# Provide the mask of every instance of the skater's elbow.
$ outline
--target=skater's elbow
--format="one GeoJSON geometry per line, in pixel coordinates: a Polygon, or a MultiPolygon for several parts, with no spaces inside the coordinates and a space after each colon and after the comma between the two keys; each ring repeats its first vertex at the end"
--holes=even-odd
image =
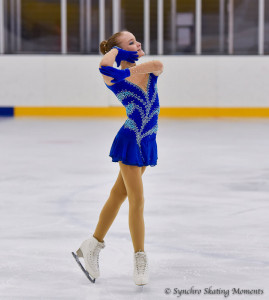
{"type": "Polygon", "coordinates": [[[156,72],[157,71],[163,71],[163,63],[159,60],[154,60],[154,64],[156,72]]]}

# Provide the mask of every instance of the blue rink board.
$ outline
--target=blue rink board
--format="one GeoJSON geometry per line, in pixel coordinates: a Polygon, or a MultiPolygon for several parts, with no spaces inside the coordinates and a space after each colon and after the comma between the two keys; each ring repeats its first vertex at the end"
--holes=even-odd
{"type": "Polygon", "coordinates": [[[0,117],[6,117],[4,116],[13,117],[14,115],[14,107],[0,107],[0,117]]]}

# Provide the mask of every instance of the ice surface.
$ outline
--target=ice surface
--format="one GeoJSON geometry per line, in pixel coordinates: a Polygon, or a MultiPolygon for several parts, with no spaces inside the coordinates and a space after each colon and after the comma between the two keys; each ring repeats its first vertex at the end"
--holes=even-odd
{"type": "Polygon", "coordinates": [[[92,234],[98,221],[100,212],[118,175],[119,163],[112,163],[108,154],[115,135],[126,119],[84,118],[0,118],[0,224],[1,228],[0,267],[0,299],[172,299],[225,299],[224,294],[204,295],[206,288],[230,291],[226,299],[269,299],[269,119],[159,119],[159,128],[157,136],[158,152],[158,166],[147,168],[143,176],[145,203],[144,213],[145,225],[145,249],[149,258],[150,283],[142,288],[135,285],[132,278],[133,266],[133,248],[128,225],[128,200],[125,201],[105,238],[106,248],[100,252],[100,276],[93,285],[81,271],[70,253],[78,249],[82,241],[92,234]],[[232,295],[232,288],[264,290],[262,295],[232,295]],[[201,290],[201,295],[174,295],[174,288],[188,290],[192,287],[201,290]],[[163,293],[166,288],[172,289],[170,296],[163,293]]]}

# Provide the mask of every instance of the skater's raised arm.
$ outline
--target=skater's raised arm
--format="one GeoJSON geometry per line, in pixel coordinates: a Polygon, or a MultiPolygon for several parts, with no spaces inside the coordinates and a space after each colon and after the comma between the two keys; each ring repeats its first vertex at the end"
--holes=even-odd
{"type": "Polygon", "coordinates": [[[99,65],[99,67],[104,66],[112,66],[112,68],[115,61],[116,57],[118,54],[118,49],[116,48],[112,48],[110,51],[105,54],[101,61],[99,65]]]}
{"type": "Polygon", "coordinates": [[[125,68],[120,70],[116,68],[114,68],[110,66],[101,66],[101,68],[99,68],[99,70],[105,78],[106,75],[109,79],[110,83],[116,83],[121,81],[128,77],[132,76],[133,74],[142,73],[151,73],[158,72],[157,74],[161,73],[163,69],[163,66],[161,62],[157,60],[153,61],[152,61],[145,63],[144,63],[138,66],[134,66],[129,68],[125,68]]]}
{"type": "Polygon", "coordinates": [[[130,76],[134,74],[141,73],[148,73],[161,74],[163,71],[163,65],[161,61],[157,60],[151,60],[153,61],[146,62],[133,67],[130,67],[130,76]]]}
{"type": "Polygon", "coordinates": [[[128,77],[132,76],[133,74],[144,73],[152,73],[156,76],[160,75],[163,71],[163,65],[160,61],[156,60],[155,60],[148,62],[135,66],[129,68],[125,68],[120,70],[111,66],[105,66],[101,65],[101,69],[100,67],[99,70],[102,74],[105,82],[108,84],[115,83],[123,80],[128,77]]]}

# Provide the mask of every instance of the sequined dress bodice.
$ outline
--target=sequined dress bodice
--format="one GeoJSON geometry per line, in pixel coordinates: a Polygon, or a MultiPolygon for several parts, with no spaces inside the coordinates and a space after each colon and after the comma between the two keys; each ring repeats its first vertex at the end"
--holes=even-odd
{"type": "Polygon", "coordinates": [[[158,93],[157,88],[157,82],[158,76],[156,76],[152,73],[149,73],[146,92],[139,86],[129,80],[125,79],[112,85],[105,85],[111,90],[126,109],[127,119],[118,132],[114,140],[111,148],[110,155],[115,163],[120,160],[127,164],[142,166],[147,165],[156,166],[157,156],[157,151],[156,136],[158,129],[158,118],[160,110],[158,93]]]}
{"type": "Polygon", "coordinates": [[[127,80],[126,79],[115,84],[110,86],[106,84],[106,85],[116,96],[126,109],[127,119],[124,124],[124,128],[126,128],[134,132],[136,136],[137,142],[139,144],[143,138],[147,136],[157,134],[158,126],[158,117],[160,110],[158,93],[157,88],[157,82],[158,76],[156,76],[152,73],[149,73],[147,88],[147,94],[143,89],[137,85],[127,80]]]}

